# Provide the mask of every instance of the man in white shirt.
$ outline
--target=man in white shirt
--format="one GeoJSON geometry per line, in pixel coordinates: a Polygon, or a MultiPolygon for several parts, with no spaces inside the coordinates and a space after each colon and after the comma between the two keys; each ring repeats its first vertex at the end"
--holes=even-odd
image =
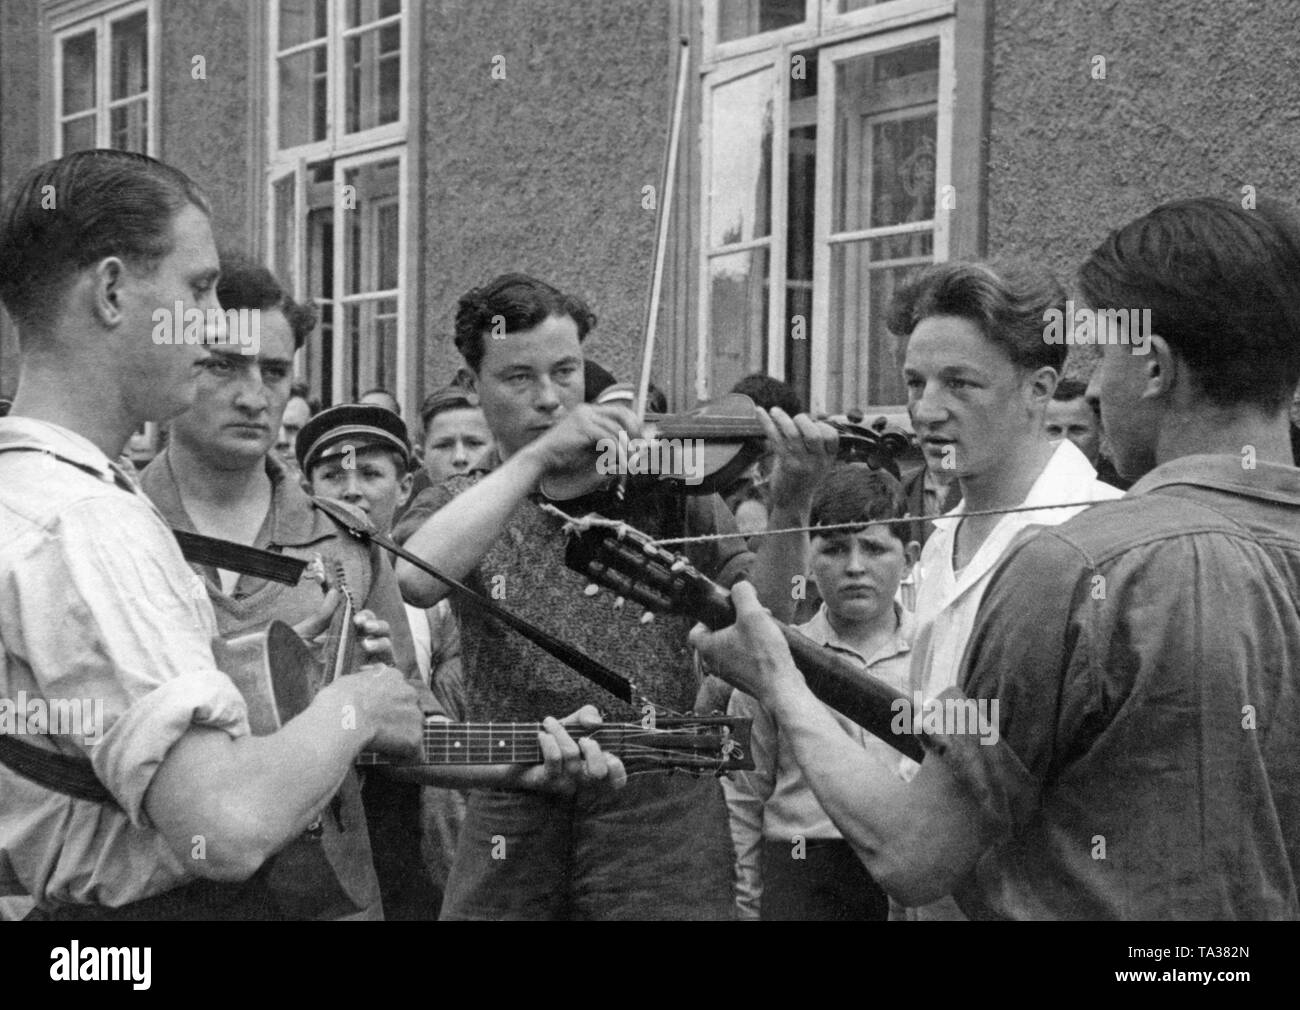
{"type": "MultiPolygon", "coordinates": [[[[1027,271],[997,272],[981,264],[954,261],[929,267],[894,297],[889,322],[892,331],[910,337],[904,367],[910,417],[929,466],[955,473],[963,500],[940,521],[926,543],[919,564],[910,688],[928,700],[954,685],[984,590],[1009,547],[1028,527],[1060,524],[1095,502],[1122,497],[1121,491],[1098,480],[1089,459],[1069,440],[1049,441],[1044,421],[1068,348],[1044,339],[1044,315],[1052,309],[1063,310],[1065,293],[1050,276],[1027,271]],[[969,516],[982,511],[1064,503],[1073,507],[969,516]]],[[[919,918],[964,918],[951,897],[919,909],[919,918]]],[[[902,757],[900,771],[909,779],[920,766],[902,757]]]]}
{"type": "Polygon", "coordinates": [[[1049,441],[1043,420],[1063,365],[1067,346],[1044,340],[1044,313],[1063,308],[1065,293],[1049,276],[1010,271],[1001,275],[977,263],[942,263],[929,268],[896,295],[891,307],[890,328],[910,338],[904,368],[911,420],[930,466],[955,473],[963,501],[940,521],[922,552],[916,612],[918,635],[913,655],[911,687],[929,698],[953,685],[978,605],[990,575],[1014,539],[1028,526],[1059,525],[1087,505],[982,516],[966,514],[1026,506],[1097,502],[1121,497],[1121,491],[1101,482],[1085,456],[1070,441],[1049,441]]]}

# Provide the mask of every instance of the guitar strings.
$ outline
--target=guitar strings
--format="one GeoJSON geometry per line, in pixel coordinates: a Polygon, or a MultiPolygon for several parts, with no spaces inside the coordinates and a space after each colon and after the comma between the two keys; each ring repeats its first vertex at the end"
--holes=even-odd
{"type": "MultiPolygon", "coordinates": [[[[736,539],[747,540],[753,537],[772,536],[793,533],[822,533],[841,530],[860,530],[872,526],[919,522],[949,520],[1024,512],[1033,512],[1053,509],[1089,507],[1102,503],[1097,501],[1079,501],[1075,502],[1021,506],[929,515],[907,516],[814,526],[799,526],[743,533],[708,534],[693,536],[661,539],[647,538],[646,546],[662,547],[736,539]]],[[[549,503],[544,502],[538,507],[579,529],[585,526],[606,525],[612,528],[623,527],[635,529],[628,524],[614,520],[609,520],[594,514],[580,518],[571,516],[549,503]]]]}

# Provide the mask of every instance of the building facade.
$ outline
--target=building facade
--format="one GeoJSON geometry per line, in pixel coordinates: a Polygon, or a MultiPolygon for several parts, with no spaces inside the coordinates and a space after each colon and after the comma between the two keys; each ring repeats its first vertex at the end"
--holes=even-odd
{"type": "MultiPolygon", "coordinates": [[[[1032,258],[1067,277],[1107,230],[1163,200],[1193,194],[1300,197],[1300,80],[1285,71],[1300,40],[1294,5],[1277,0],[660,0],[7,0],[0,8],[0,190],[43,159],[88,146],[140,149],[187,170],[210,192],[219,243],[261,256],[295,292],[320,304],[323,320],[297,364],[323,402],[342,402],[378,385],[398,392],[409,418],[424,393],[449,381],[460,361],[450,340],[457,296],[505,270],[528,271],[587,298],[600,318],[587,353],[622,378],[633,379],[639,366],[680,40],[689,42],[681,149],[675,171],[653,376],[677,410],[724,393],[740,375],[763,370],[792,382],[816,411],[897,410],[905,400],[899,372],[906,345],[883,327],[888,296],[909,273],[936,259],[994,256],[1032,258]]],[[[12,396],[17,379],[16,336],[8,319],[0,323],[0,395],[12,396]]]]}

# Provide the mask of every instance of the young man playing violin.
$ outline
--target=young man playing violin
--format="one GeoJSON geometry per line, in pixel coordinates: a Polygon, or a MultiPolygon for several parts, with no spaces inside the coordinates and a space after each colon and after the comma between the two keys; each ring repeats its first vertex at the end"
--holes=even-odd
{"type": "MultiPolygon", "coordinates": [[[[585,404],[582,344],[595,319],[583,302],[529,276],[498,277],[459,300],[455,336],[497,447],[492,471],[479,479],[461,476],[423,493],[403,517],[396,534],[408,549],[630,678],[649,701],[682,712],[691,707],[699,686],[681,618],[643,622],[640,607],[585,593],[587,580],[566,568],[564,523],[538,506],[549,498],[571,515],[597,510],[661,537],[734,532],[732,517],[716,495],[685,497],[663,484],[646,489],[631,482],[621,503],[609,488],[616,478],[596,472],[598,442],[640,433],[633,412],[615,403],[585,404]]],[[[563,798],[472,793],[444,905],[444,919],[731,918],[733,862],[725,804],[716,779],[640,776],[618,795],[563,798]]],[[[523,720],[554,707],[591,700],[599,692],[587,681],[473,609],[459,609],[469,716],[523,720]]],[[[774,517],[785,526],[805,523],[813,484],[833,459],[837,436],[829,428],[778,412],[762,416],[782,463],[774,489],[774,517]]],[[[774,610],[787,615],[793,608],[791,576],[803,574],[802,537],[765,537],[763,556],[754,559],[740,538],[691,545],[689,555],[699,568],[727,586],[749,573],[774,610]]],[[[400,561],[397,570],[407,602],[429,607],[447,592],[436,580],[400,561]]],[[[622,718],[640,720],[643,712],[605,699],[599,704],[622,718]]]]}

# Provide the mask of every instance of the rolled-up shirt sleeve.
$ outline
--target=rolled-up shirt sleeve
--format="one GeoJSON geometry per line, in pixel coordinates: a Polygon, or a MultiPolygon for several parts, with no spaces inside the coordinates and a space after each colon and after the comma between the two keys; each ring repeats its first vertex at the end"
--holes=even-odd
{"type": "Polygon", "coordinates": [[[61,512],[54,525],[33,533],[7,570],[7,651],[28,669],[37,689],[46,700],[77,700],[92,713],[75,734],[59,734],[54,740],[62,751],[87,754],[97,775],[136,826],[148,826],[142,805],[152,778],[173,745],[194,726],[212,727],[237,738],[249,732],[246,704],[233,682],[215,666],[211,644],[215,624],[203,585],[185,563],[164,524],[143,500],[94,496],[61,512]]]}

